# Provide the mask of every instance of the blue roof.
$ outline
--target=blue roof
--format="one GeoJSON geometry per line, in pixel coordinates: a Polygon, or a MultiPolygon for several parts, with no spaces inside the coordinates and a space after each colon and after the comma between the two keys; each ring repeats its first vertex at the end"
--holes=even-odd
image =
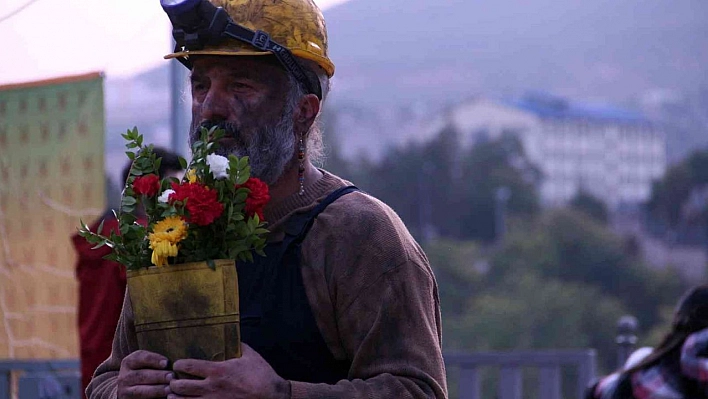
{"type": "Polygon", "coordinates": [[[518,99],[503,101],[508,105],[530,112],[542,118],[569,119],[583,119],[591,121],[608,122],[633,123],[649,123],[649,121],[645,116],[638,112],[624,109],[614,106],[606,104],[572,102],[562,98],[544,94],[531,94],[518,99]]]}

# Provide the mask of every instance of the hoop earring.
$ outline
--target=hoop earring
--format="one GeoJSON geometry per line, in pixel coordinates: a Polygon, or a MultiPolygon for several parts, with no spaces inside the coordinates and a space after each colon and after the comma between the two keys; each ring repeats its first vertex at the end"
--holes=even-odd
{"type": "Polygon", "coordinates": [[[303,135],[301,135],[299,141],[298,156],[299,166],[298,173],[299,191],[299,195],[304,195],[305,165],[304,161],[305,155],[305,146],[304,142],[303,135]]]}

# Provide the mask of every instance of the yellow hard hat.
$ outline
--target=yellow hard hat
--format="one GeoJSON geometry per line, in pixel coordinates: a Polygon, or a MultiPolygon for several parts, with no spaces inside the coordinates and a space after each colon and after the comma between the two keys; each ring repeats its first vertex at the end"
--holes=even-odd
{"type": "MultiPolygon", "coordinates": [[[[223,8],[236,23],[254,31],[262,31],[270,35],[270,39],[287,48],[294,56],[313,61],[321,67],[329,77],[333,76],[335,68],[328,56],[326,27],[322,13],[312,0],[209,0],[214,6],[223,8]]],[[[216,44],[207,45],[198,50],[181,50],[165,56],[166,59],[185,57],[192,55],[268,55],[273,53],[260,50],[248,44],[238,40],[227,38],[216,44]]]]}

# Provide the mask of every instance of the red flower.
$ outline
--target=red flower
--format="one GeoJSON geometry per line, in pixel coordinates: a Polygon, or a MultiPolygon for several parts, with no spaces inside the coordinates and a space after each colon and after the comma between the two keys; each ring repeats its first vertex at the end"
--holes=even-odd
{"type": "Polygon", "coordinates": [[[179,184],[172,182],[172,189],[176,192],[169,195],[169,202],[172,203],[176,201],[186,202],[186,209],[189,213],[189,217],[187,218],[187,222],[205,226],[210,224],[222,214],[224,208],[222,203],[218,202],[216,190],[213,190],[200,183],[191,183],[179,184]]]}
{"type": "Polygon", "coordinates": [[[149,175],[140,176],[136,177],[133,182],[133,189],[136,194],[144,195],[150,197],[155,196],[160,189],[160,181],[158,176],[154,174],[147,174],[149,175]]]}
{"type": "Polygon", "coordinates": [[[251,191],[246,199],[245,210],[249,218],[255,214],[259,215],[259,220],[264,221],[263,209],[270,199],[269,190],[268,185],[259,179],[251,177],[242,185],[237,185],[237,188],[247,188],[251,191]]]}

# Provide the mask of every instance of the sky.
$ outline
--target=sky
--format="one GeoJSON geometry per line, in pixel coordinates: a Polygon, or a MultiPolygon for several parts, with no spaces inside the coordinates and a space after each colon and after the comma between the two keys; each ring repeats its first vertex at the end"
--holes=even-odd
{"type": "MultiPolygon", "coordinates": [[[[0,84],[18,83],[98,71],[104,72],[108,78],[128,76],[163,63],[162,56],[171,52],[171,28],[158,0],[2,0],[0,4],[0,34],[3,50],[3,61],[0,65],[0,84]],[[22,10],[10,17],[5,17],[22,8],[22,10]]],[[[347,0],[314,0],[322,10],[347,0]]]]}

